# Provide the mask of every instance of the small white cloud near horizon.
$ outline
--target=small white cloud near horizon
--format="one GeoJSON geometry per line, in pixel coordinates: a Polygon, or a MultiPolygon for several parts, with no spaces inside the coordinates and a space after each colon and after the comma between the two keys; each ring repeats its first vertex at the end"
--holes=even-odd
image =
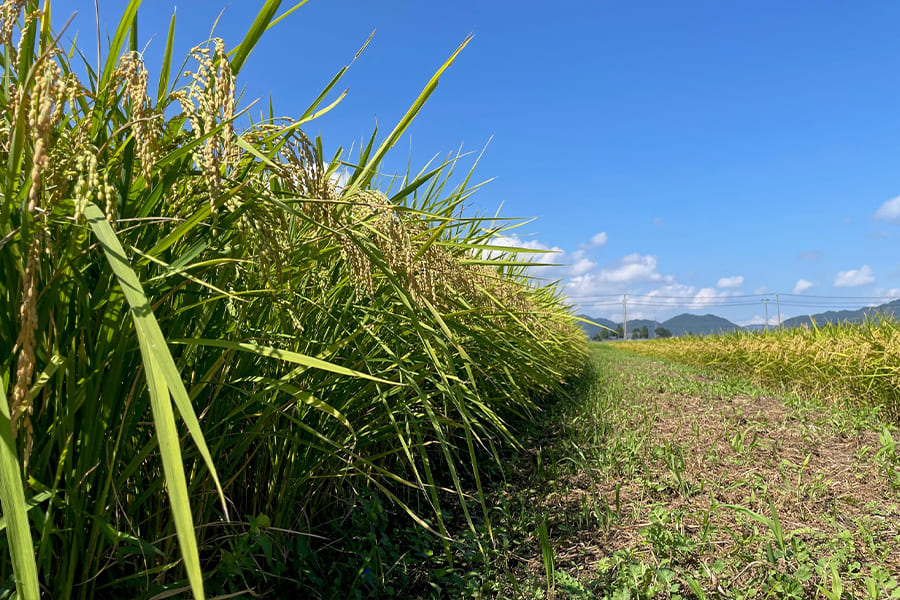
{"type": "Polygon", "coordinates": [[[796,283],[793,289],[793,294],[800,294],[812,288],[816,287],[816,284],[810,281],[803,279],[799,279],[796,283]]]}
{"type": "Polygon", "coordinates": [[[592,236],[590,246],[593,248],[599,248],[605,246],[608,241],[608,234],[605,232],[600,232],[592,236]]]}
{"type": "Polygon", "coordinates": [[[723,289],[730,289],[739,288],[743,284],[744,280],[744,276],[732,276],[730,277],[720,278],[717,283],[717,287],[723,289]]]}
{"type": "MultiPolygon", "coordinates": [[[[752,325],[765,325],[766,321],[764,316],[754,315],[751,319],[742,321],[737,321],[736,324],[745,327],[752,325]]],[[[769,327],[777,327],[778,325],[777,318],[778,317],[770,314],[768,320],[769,327]]],[[[787,315],[782,315],[782,322],[788,319],[787,315]]]]}
{"type": "Polygon", "coordinates": [[[895,224],[900,224],[900,196],[897,196],[884,202],[876,211],[872,216],[873,220],[887,222],[895,224]]]}
{"type": "Polygon", "coordinates": [[[864,264],[858,269],[854,269],[838,272],[835,277],[833,285],[836,287],[857,287],[874,283],[876,281],[870,266],[864,264]]]}
{"type": "MultiPolygon", "coordinates": [[[[884,300],[891,301],[900,298],[900,288],[896,288],[886,289],[876,288],[874,293],[878,296],[882,296],[884,300]]],[[[878,302],[873,305],[878,305],[884,303],[883,300],[878,302]]]]}

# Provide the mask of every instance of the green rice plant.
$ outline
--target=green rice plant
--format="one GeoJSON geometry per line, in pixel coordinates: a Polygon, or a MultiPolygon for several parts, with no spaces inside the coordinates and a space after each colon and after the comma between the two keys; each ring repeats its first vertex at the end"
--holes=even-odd
{"type": "Polygon", "coordinates": [[[453,503],[474,533],[473,507],[488,520],[478,462],[495,455],[498,443],[517,444],[510,417],[528,417],[584,366],[585,344],[556,287],[532,281],[518,250],[491,244],[512,222],[467,215],[466,203],[477,188],[458,155],[386,183],[377,178],[380,163],[421,108],[468,39],[441,65],[398,125],[378,144],[374,134],[357,158],[324,155],[322,140],[306,138],[300,126],[339,104],[332,92],[347,68],[342,68],[299,118],[250,118],[235,100],[236,78],[262,33],[298,7],[279,13],[280,1],[269,0],[233,51],[216,38],[191,50],[186,74],[172,71],[173,17],[154,98],[138,45],[138,0],[128,3],[102,64],[91,64],[76,48],[62,49],[51,24],[50,1],[8,0],[0,8],[0,145],[3,159],[0,180],[0,381],[10,404],[8,421],[0,420],[0,474],[9,559],[0,560],[0,592],[36,598],[39,585],[50,597],[138,596],[221,593],[296,591],[310,585],[293,574],[303,568],[238,569],[226,548],[247,547],[247,532],[268,524],[254,549],[305,547],[352,516],[359,499],[375,494],[422,527],[447,539],[442,506],[453,503]],[[343,165],[350,174],[342,187],[334,174],[343,165]]]}

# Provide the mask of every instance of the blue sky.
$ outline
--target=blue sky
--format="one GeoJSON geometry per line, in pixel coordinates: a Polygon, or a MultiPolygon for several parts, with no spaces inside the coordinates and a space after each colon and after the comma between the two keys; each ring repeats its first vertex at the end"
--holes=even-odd
{"type": "MultiPolygon", "coordinates": [[[[240,75],[246,101],[272,96],[277,113],[299,116],[337,70],[347,63],[374,29],[376,37],[343,80],[350,93],[338,108],[306,129],[332,149],[357,147],[376,125],[387,134],[435,70],[470,32],[475,35],[387,163],[388,169],[404,170],[410,158],[415,170],[433,157],[459,149],[479,151],[491,140],[476,173],[489,182],[472,200],[472,210],[514,217],[539,217],[508,241],[524,246],[560,250],[552,259],[567,266],[543,268],[545,276],[560,280],[571,300],[591,316],[620,315],[622,293],[632,298],[629,316],[663,319],[681,312],[713,312],[741,323],[762,322],[761,294],[779,293],[783,318],[830,308],[853,308],[900,295],[900,199],[900,85],[900,4],[885,2],[720,2],[529,1],[451,2],[312,0],[267,34],[240,75]]],[[[174,6],[178,5],[176,56],[208,38],[212,21],[226,7],[216,32],[230,48],[239,42],[262,1],[144,0],[138,26],[153,76],[174,6]]],[[[80,12],[70,29],[88,54],[95,44],[93,1],[53,0],[54,21],[61,25],[72,11],[80,12]]],[[[101,0],[101,22],[116,24],[124,1],[101,0]]]]}

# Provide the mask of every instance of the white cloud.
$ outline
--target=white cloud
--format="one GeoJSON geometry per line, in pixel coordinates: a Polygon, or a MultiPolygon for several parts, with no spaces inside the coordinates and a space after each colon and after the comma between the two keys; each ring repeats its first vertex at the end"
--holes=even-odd
{"type": "Polygon", "coordinates": [[[653,219],[653,225],[657,226],[661,226],[664,224],[664,220],[661,218],[657,217],[653,219]]]}
{"type": "Polygon", "coordinates": [[[873,215],[873,220],[889,222],[896,224],[900,224],[900,196],[897,196],[888,200],[881,205],[873,215]]]}
{"type": "Polygon", "coordinates": [[[753,294],[756,295],[760,295],[768,293],[772,290],[767,286],[762,286],[753,290],[753,294]]]}
{"type": "Polygon", "coordinates": [[[883,297],[883,300],[876,302],[871,305],[879,305],[885,302],[894,300],[900,297],[900,288],[885,289],[879,288],[875,288],[875,295],[883,297]]]}
{"type": "Polygon", "coordinates": [[[598,278],[602,281],[620,283],[628,283],[636,281],[657,281],[662,279],[662,275],[657,270],[657,258],[653,256],[634,253],[624,257],[618,264],[609,268],[603,269],[598,273],[598,278]]]}
{"type": "Polygon", "coordinates": [[[720,292],[713,288],[709,287],[698,290],[693,286],[670,282],[669,284],[661,287],[647,294],[648,297],[652,298],[654,303],[668,305],[674,308],[683,308],[697,309],[716,304],[718,300],[729,296],[730,292],[724,291],[720,292]]]}
{"type": "Polygon", "coordinates": [[[703,308],[715,302],[720,296],[719,292],[717,292],[715,288],[701,288],[694,297],[693,301],[689,306],[693,309],[703,308]]]}
{"type": "MultiPolygon", "coordinates": [[[[744,327],[752,325],[766,325],[766,320],[764,316],[755,315],[750,319],[736,322],[736,324],[744,327]]],[[[777,315],[769,314],[768,321],[769,328],[773,328],[778,326],[778,322],[777,315]]],[[[782,322],[786,321],[790,317],[785,314],[782,314],[782,322]]]]}
{"type": "MultiPolygon", "coordinates": [[[[571,268],[571,274],[564,286],[564,291],[573,302],[588,307],[594,306],[599,299],[603,304],[621,302],[621,295],[638,284],[647,282],[664,284],[672,282],[675,278],[660,273],[657,268],[657,257],[637,254],[630,254],[617,261],[598,266],[585,258],[583,252],[577,251],[571,254],[573,258],[578,258],[571,268]],[[620,299],[615,301],[617,294],[620,299]]],[[[602,314],[598,305],[594,314],[602,314]]]]}
{"type": "MultiPolygon", "coordinates": [[[[765,317],[757,315],[754,315],[751,319],[742,321],[738,321],[737,324],[745,327],[751,325],[765,325],[765,317]]],[[[773,320],[771,316],[769,318],[769,325],[772,326],[773,324],[773,320]]]]}
{"type": "Polygon", "coordinates": [[[606,232],[600,232],[591,237],[591,247],[597,248],[605,246],[608,240],[608,236],[606,232]]]}
{"type": "Polygon", "coordinates": [[[874,283],[875,279],[871,268],[867,265],[863,265],[858,269],[838,272],[835,277],[833,285],[836,287],[856,287],[874,283]]]}
{"type": "Polygon", "coordinates": [[[717,287],[730,289],[735,288],[739,288],[743,284],[744,280],[744,276],[734,276],[722,278],[718,280],[717,287]]]}
{"type": "Polygon", "coordinates": [[[816,286],[816,284],[807,280],[803,279],[799,279],[796,283],[793,289],[793,294],[800,294],[816,286]]]}
{"type": "Polygon", "coordinates": [[[491,239],[489,244],[494,246],[511,247],[523,249],[537,250],[541,252],[527,253],[515,253],[516,259],[523,259],[527,258],[537,263],[546,264],[559,262],[560,255],[566,254],[561,248],[557,246],[550,247],[536,240],[524,240],[516,235],[498,236],[491,239]]]}
{"type": "Polygon", "coordinates": [[[570,267],[570,271],[571,275],[575,276],[582,275],[590,271],[598,264],[586,258],[580,258],[570,267]]]}

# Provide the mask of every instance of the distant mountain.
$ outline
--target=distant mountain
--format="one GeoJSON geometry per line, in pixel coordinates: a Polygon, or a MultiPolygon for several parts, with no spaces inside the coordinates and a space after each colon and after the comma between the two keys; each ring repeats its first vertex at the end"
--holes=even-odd
{"type": "MultiPolygon", "coordinates": [[[[654,330],[660,326],[667,329],[674,335],[682,335],[689,332],[699,335],[737,330],[739,326],[723,318],[713,315],[699,316],[685,313],[672,318],[664,322],[641,319],[629,320],[628,324],[629,338],[632,332],[646,326],[651,337],[655,337],[654,330]]],[[[590,317],[586,315],[578,315],[579,317],[593,321],[614,330],[621,324],[607,319],[590,317]]],[[[592,337],[596,334],[600,333],[601,329],[593,325],[581,322],[580,325],[588,337],[592,337]]]]}
{"type": "MultiPolygon", "coordinates": [[[[638,319],[628,321],[629,336],[636,329],[647,325],[650,337],[654,337],[654,330],[658,327],[664,327],[676,336],[692,333],[698,335],[704,335],[739,330],[759,331],[765,329],[764,325],[759,324],[741,327],[721,317],[710,314],[701,316],[684,313],[661,323],[654,321],[638,319]]],[[[782,327],[789,328],[810,325],[813,319],[819,327],[829,323],[852,322],[860,322],[867,318],[876,319],[879,315],[886,314],[900,320],[900,299],[874,307],[867,307],[854,310],[831,311],[809,315],[794,317],[783,321],[782,327]]],[[[586,315],[578,315],[614,330],[621,324],[608,319],[590,317],[586,315]]],[[[585,323],[579,323],[589,338],[600,332],[601,328],[585,323]]],[[[770,330],[777,327],[777,323],[772,320],[769,325],[770,330]]]]}
{"type": "Polygon", "coordinates": [[[676,316],[664,322],[662,326],[670,330],[672,334],[676,336],[683,335],[689,332],[698,335],[704,335],[739,330],[741,327],[721,317],[715,315],[709,314],[701,316],[686,313],[676,316]]]}
{"type": "Polygon", "coordinates": [[[783,321],[783,327],[788,328],[809,325],[814,319],[818,327],[828,323],[853,322],[863,321],[867,318],[875,318],[880,314],[886,314],[894,316],[896,318],[900,318],[900,300],[893,301],[876,307],[868,307],[855,310],[829,311],[812,315],[808,315],[795,317],[783,321]]]}

